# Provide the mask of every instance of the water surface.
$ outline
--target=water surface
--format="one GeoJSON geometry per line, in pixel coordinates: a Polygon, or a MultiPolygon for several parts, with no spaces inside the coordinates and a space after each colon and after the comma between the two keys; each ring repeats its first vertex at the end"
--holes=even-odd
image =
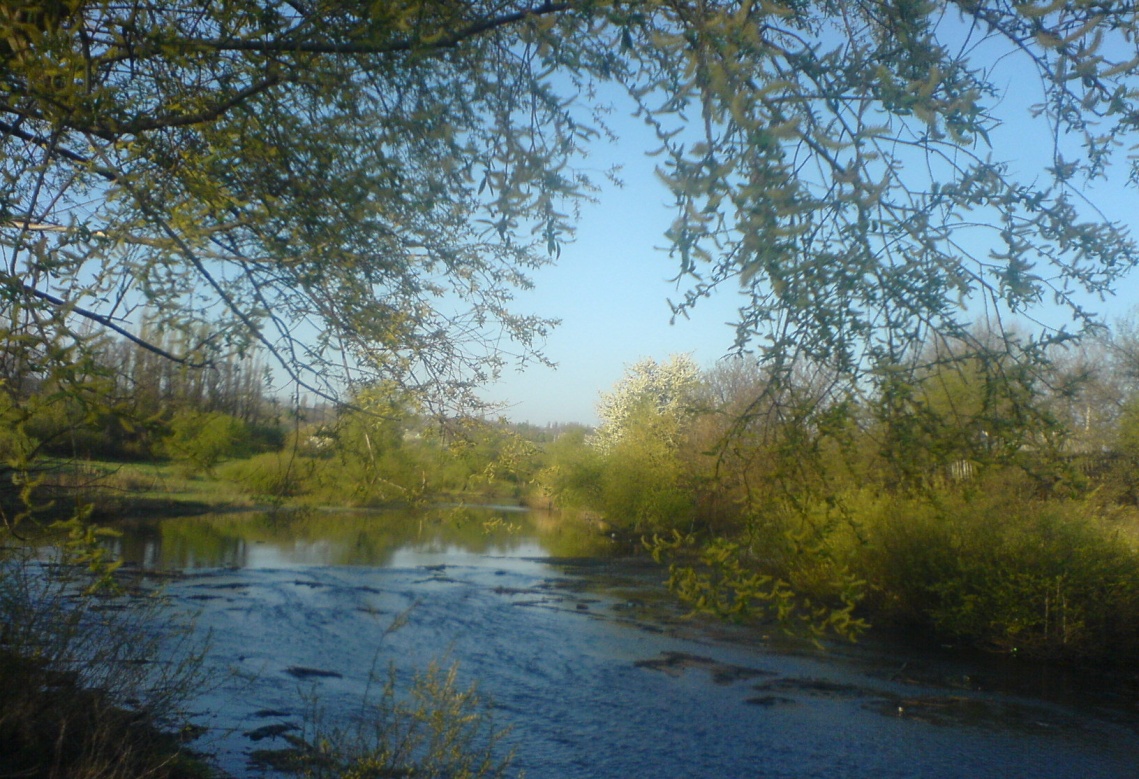
{"type": "Polygon", "coordinates": [[[315,698],[329,713],[356,709],[373,670],[391,663],[407,674],[439,658],[460,663],[461,677],[493,701],[496,725],[509,726],[516,767],[532,779],[663,777],[888,777],[1030,779],[1139,777],[1139,713],[1133,687],[1094,691],[1065,683],[1053,691],[1014,679],[1016,667],[961,661],[932,650],[837,646],[821,650],[773,641],[758,632],[684,619],[661,588],[662,572],[642,557],[621,557],[612,543],[580,526],[518,511],[458,509],[419,514],[318,512],[305,515],[228,515],[132,524],[115,547],[135,567],[178,574],[162,577],[173,604],[197,611],[196,630],[213,633],[208,664],[217,686],[196,701],[197,720],[210,729],[206,744],[234,776],[262,776],[249,756],[281,739],[255,736],[300,726],[315,698]],[[389,630],[401,614],[407,624],[389,630]]]}

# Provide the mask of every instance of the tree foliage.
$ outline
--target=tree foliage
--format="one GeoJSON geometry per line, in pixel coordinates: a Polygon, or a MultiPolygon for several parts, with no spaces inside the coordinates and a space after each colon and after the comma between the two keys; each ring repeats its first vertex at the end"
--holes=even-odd
{"type": "Polygon", "coordinates": [[[633,433],[638,425],[651,425],[657,428],[653,437],[665,437],[673,447],[678,443],[680,428],[694,415],[700,387],[700,369],[688,355],[674,355],[661,364],[652,358],[643,358],[627,368],[625,374],[611,391],[602,393],[597,409],[601,422],[591,440],[594,445],[603,452],[608,452],[633,433]]]}
{"type": "Polygon", "coordinates": [[[681,314],[726,281],[743,286],[737,344],[758,348],[778,370],[802,355],[856,379],[865,368],[897,363],[931,331],[959,337],[976,313],[1023,312],[1053,296],[1083,323],[1082,293],[1106,293],[1136,261],[1128,232],[1082,204],[1081,188],[1100,178],[1137,128],[1135,6],[1122,2],[761,2],[714,0],[406,0],[372,3],[60,1],[6,5],[0,17],[0,218],[6,335],[40,347],[80,340],[79,319],[134,336],[132,314],[146,303],[165,311],[161,325],[196,335],[171,358],[191,363],[209,361],[218,345],[260,343],[289,377],[326,395],[357,379],[380,378],[455,401],[513,357],[531,359],[549,322],[511,311],[512,294],[571,234],[575,202],[593,190],[576,157],[611,132],[597,89],[612,84],[659,137],[658,170],[677,207],[669,244],[684,294],[674,305],[681,314]],[[992,65],[1007,55],[1035,96],[1022,125],[1043,140],[1043,169],[1017,170],[999,139],[1005,89],[992,65]]]}
{"type": "MultiPolygon", "coordinates": [[[[692,75],[682,96],[700,105],[706,125],[697,144],[683,132],[665,144],[665,172],[680,209],[672,233],[682,269],[696,281],[681,310],[723,280],[739,280],[749,297],[738,331],[742,344],[762,337],[759,346],[785,365],[802,356],[846,372],[898,363],[933,333],[956,337],[967,334],[961,303],[991,315],[1025,311],[1053,296],[1082,321],[1081,292],[1104,292],[1135,263],[1135,247],[1123,228],[1081,211],[1083,185],[1101,176],[1112,152],[1133,129],[1134,9],[1128,4],[908,3],[719,5],[709,17],[693,19],[705,34],[690,46],[692,75]],[[1006,96],[991,74],[995,60],[1005,54],[1022,59],[1019,74],[1040,101],[1031,110],[1047,151],[1041,165],[1022,180],[1009,157],[1023,152],[992,143],[1002,119],[997,106],[1006,96]]],[[[1015,117],[1019,127],[1033,127],[1028,117],[1015,117]]]]}
{"type": "Polygon", "coordinates": [[[184,410],[175,414],[169,423],[170,433],[165,443],[172,455],[183,463],[190,475],[201,472],[211,473],[216,465],[226,457],[249,453],[247,442],[248,432],[241,420],[220,412],[205,412],[184,410]]]}
{"type": "MultiPolygon", "coordinates": [[[[642,539],[658,560],[669,562],[669,588],[695,611],[781,627],[799,635],[856,637],[873,624],[898,626],[1002,652],[1073,659],[1132,657],[1139,649],[1134,623],[1139,601],[1134,468],[1139,414],[1132,399],[1113,411],[1116,433],[1108,451],[1080,449],[1085,439],[1069,434],[1061,414],[1074,391],[1062,365],[1052,374],[1026,370],[1018,350],[1032,347],[1008,334],[975,332],[966,339],[935,339],[913,353],[914,362],[872,393],[837,400],[832,373],[796,365],[792,383],[741,357],[695,374],[696,402],[680,417],[651,402],[631,402],[632,412],[621,416],[620,435],[608,450],[568,436],[551,447],[543,481],[558,506],[590,510],[610,528],[642,539]]],[[[1108,405],[1129,386],[1124,366],[1109,366],[1117,384],[1095,391],[1108,405]]],[[[635,365],[607,397],[627,396],[648,363],[635,365]]]]}
{"type": "Polygon", "coordinates": [[[45,345],[76,339],[77,317],[126,333],[134,307],[149,304],[165,313],[153,327],[203,335],[174,354],[147,342],[173,360],[202,364],[222,346],[261,343],[292,378],[326,395],[361,377],[389,377],[439,396],[459,394],[497,368],[503,357],[497,340],[516,341],[525,357],[547,323],[507,311],[511,288],[528,285],[524,272],[543,263],[569,225],[555,202],[581,185],[561,168],[584,135],[533,70],[533,55],[517,48],[535,19],[492,4],[369,4],[111,3],[74,1],[8,9],[3,18],[2,201],[7,312],[17,330],[45,345]]]}

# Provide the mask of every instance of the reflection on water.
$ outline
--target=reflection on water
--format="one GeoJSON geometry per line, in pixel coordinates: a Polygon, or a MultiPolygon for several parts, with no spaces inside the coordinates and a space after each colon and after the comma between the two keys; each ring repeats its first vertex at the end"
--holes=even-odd
{"type": "Polygon", "coordinates": [[[220,514],[162,520],[158,522],[134,521],[117,526],[125,533],[107,544],[120,560],[149,569],[274,568],[293,566],[383,566],[413,564],[416,557],[493,556],[603,556],[612,553],[614,544],[585,525],[558,521],[546,514],[508,508],[457,506],[418,511],[398,510],[364,512],[318,510],[220,514]]]}
{"type": "Polygon", "coordinates": [[[612,543],[585,526],[539,514],[459,508],[424,512],[238,514],[131,524],[114,545],[133,566],[183,571],[162,578],[173,606],[195,609],[198,628],[214,636],[206,667],[218,684],[198,700],[199,722],[210,729],[208,747],[233,776],[263,777],[248,761],[255,749],[288,744],[279,736],[302,727],[314,696],[331,711],[357,711],[372,668],[390,661],[402,672],[420,670],[440,656],[459,662],[464,679],[494,701],[497,724],[511,726],[518,767],[531,779],[625,779],[629,777],[710,777],[928,779],[1120,779],[1139,775],[1139,721],[1132,700],[1114,708],[1014,694],[984,680],[992,673],[925,652],[892,648],[776,649],[758,633],[681,618],[660,586],[664,573],[646,560],[615,556],[612,543]],[[404,613],[408,623],[393,633],[388,628],[404,613]]]}

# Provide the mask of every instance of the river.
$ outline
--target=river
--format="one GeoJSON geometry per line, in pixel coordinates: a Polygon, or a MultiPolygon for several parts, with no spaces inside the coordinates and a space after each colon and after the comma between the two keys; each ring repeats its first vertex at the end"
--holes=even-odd
{"type": "Polygon", "coordinates": [[[250,762],[255,751],[285,745],[283,735],[298,732],[315,699],[328,717],[358,707],[372,670],[392,664],[402,676],[424,670],[433,660],[457,664],[462,685],[477,683],[516,754],[512,767],[531,779],[604,779],[704,777],[1050,779],[1139,778],[1139,711],[1134,686],[1088,683],[1037,667],[955,655],[935,648],[889,643],[811,647],[749,629],[685,618],[661,589],[662,572],[642,556],[626,557],[607,539],[543,515],[520,511],[459,508],[423,513],[236,514],[130,523],[112,547],[145,581],[162,581],[172,609],[194,613],[195,631],[212,636],[206,662],[212,685],[193,702],[194,720],[207,729],[201,743],[233,777],[263,777],[268,770],[250,762]]]}

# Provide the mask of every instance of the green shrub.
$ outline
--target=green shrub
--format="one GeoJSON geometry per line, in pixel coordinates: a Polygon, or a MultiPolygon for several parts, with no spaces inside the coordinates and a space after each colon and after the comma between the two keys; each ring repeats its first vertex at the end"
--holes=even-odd
{"type": "Polygon", "coordinates": [[[184,465],[188,474],[209,473],[225,458],[242,456],[248,453],[248,443],[245,424],[239,419],[220,412],[201,412],[184,410],[176,413],[169,423],[169,433],[165,442],[166,448],[173,457],[184,465]]]}
{"type": "Polygon", "coordinates": [[[308,717],[302,735],[291,738],[293,747],[281,750],[255,752],[254,760],[305,779],[366,779],[370,777],[422,777],[426,779],[480,779],[506,776],[513,756],[498,754],[504,732],[494,728],[489,709],[472,688],[460,689],[455,665],[445,672],[434,663],[415,678],[408,697],[397,696],[394,671],[373,701],[366,696],[355,724],[346,728],[326,725],[320,710],[308,717]]]}
{"type": "Polygon", "coordinates": [[[597,450],[586,444],[584,430],[577,430],[562,435],[546,448],[546,465],[539,473],[537,478],[542,490],[560,509],[589,509],[598,506],[600,498],[600,485],[605,466],[604,459],[597,450]]]}
{"type": "Polygon", "coordinates": [[[610,523],[639,532],[656,532],[677,528],[690,528],[694,517],[695,495],[684,482],[684,472],[674,450],[648,442],[623,440],[605,456],[601,480],[598,507],[610,523]]]}
{"type": "Polygon", "coordinates": [[[636,532],[654,532],[691,526],[695,515],[696,495],[689,482],[688,473],[679,449],[680,433],[649,413],[627,419],[621,437],[607,442],[607,447],[602,449],[586,438],[582,432],[564,436],[547,449],[547,465],[538,476],[545,492],[562,508],[587,509],[601,513],[610,524],[636,532]]]}
{"type": "Polygon", "coordinates": [[[855,573],[869,583],[872,609],[887,620],[926,626],[938,634],[995,650],[1045,657],[1139,656],[1139,554],[1121,535],[1113,530],[1090,501],[1030,498],[996,487],[916,498],[863,493],[845,496],[858,527],[858,537],[834,535],[829,541],[833,555],[844,558],[855,573]]]}
{"type": "Polygon", "coordinates": [[[217,472],[219,477],[238,485],[249,494],[279,498],[303,495],[314,489],[313,480],[318,464],[311,458],[295,456],[287,452],[270,452],[242,460],[234,460],[221,465],[217,472]]]}

